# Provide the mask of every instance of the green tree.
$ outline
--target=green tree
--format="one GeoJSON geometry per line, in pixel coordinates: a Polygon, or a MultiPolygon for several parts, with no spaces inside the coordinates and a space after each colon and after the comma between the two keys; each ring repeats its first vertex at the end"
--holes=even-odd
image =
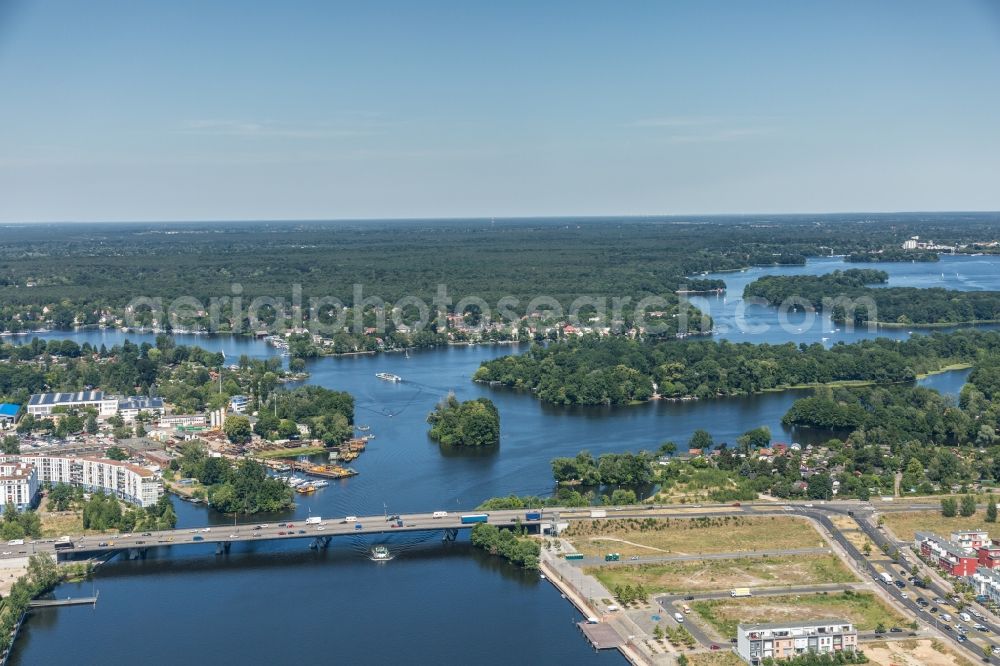
{"type": "Polygon", "coordinates": [[[253,427],[253,432],[259,436],[266,439],[271,439],[274,433],[280,425],[280,420],[272,413],[264,408],[259,414],[256,422],[253,427]]]}
{"type": "Polygon", "coordinates": [[[941,512],[943,517],[956,517],[958,510],[957,501],[952,497],[941,498],[941,512]]]}
{"type": "Polygon", "coordinates": [[[20,439],[15,435],[7,435],[3,437],[2,444],[0,444],[0,449],[5,454],[11,455],[20,453],[20,439]]]}
{"type": "Polygon", "coordinates": [[[737,443],[742,451],[746,452],[766,447],[770,445],[771,439],[771,431],[767,426],[763,426],[747,431],[737,438],[737,443]]]}
{"type": "Polygon", "coordinates": [[[252,433],[250,422],[248,417],[241,415],[231,415],[226,417],[223,428],[223,430],[230,442],[237,444],[244,444],[250,441],[252,433]]]}
{"type": "Polygon", "coordinates": [[[499,413],[492,401],[482,398],[463,402],[459,402],[453,395],[448,395],[427,418],[427,422],[431,424],[429,435],[432,439],[443,444],[463,446],[490,446],[499,444],[500,434],[499,413]]]}
{"type": "Polygon", "coordinates": [[[677,450],[677,445],[672,441],[665,441],[659,446],[658,451],[659,454],[669,456],[674,454],[677,450]]]}
{"type": "Polygon", "coordinates": [[[116,446],[110,446],[106,451],[106,457],[112,460],[121,461],[127,460],[129,456],[127,452],[120,447],[116,446]]]}
{"type": "Polygon", "coordinates": [[[996,500],[991,496],[988,501],[987,506],[985,521],[991,523],[995,523],[997,520],[997,509],[996,500]]]}
{"type": "Polygon", "coordinates": [[[960,514],[964,517],[968,517],[974,515],[977,509],[975,497],[970,494],[962,495],[960,507],[960,514]]]}
{"type": "Polygon", "coordinates": [[[689,449],[694,448],[705,450],[711,449],[714,444],[711,434],[705,430],[699,429],[694,431],[688,443],[689,449]]]}

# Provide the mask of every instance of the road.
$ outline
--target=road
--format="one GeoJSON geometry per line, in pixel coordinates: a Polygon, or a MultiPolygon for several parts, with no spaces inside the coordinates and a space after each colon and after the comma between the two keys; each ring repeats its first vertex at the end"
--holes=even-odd
{"type": "MultiPolygon", "coordinates": [[[[79,536],[71,538],[74,553],[99,554],[124,550],[209,543],[226,544],[264,540],[314,539],[328,537],[416,531],[470,529],[473,525],[460,523],[461,512],[450,512],[447,516],[435,518],[433,513],[403,514],[401,527],[381,515],[360,517],[355,521],[328,519],[318,526],[301,520],[265,525],[247,524],[149,532],[141,534],[79,536]]],[[[840,531],[829,518],[829,514],[851,515],[862,530],[876,546],[898,547],[865,519],[874,511],[873,505],[856,501],[813,503],[748,502],[731,505],[716,504],[677,506],[637,505],[601,508],[607,516],[593,516],[590,508],[550,507],[544,509],[542,521],[525,521],[525,509],[488,511],[490,525],[532,524],[624,518],[688,518],[733,515],[787,513],[812,519],[824,528],[864,573],[877,580],[877,568],[840,531]]],[[[944,623],[925,612],[913,599],[917,596],[948,598],[952,593],[935,582],[928,591],[907,586],[903,591],[892,585],[884,586],[888,594],[920,622],[933,626],[944,623]]],[[[37,551],[55,552],[55,539],[8,546],[6,551],[0,552],[0,559],[23,557],[37,551]]],[[[922,504],[878,504],[878,511],[917,511],[935,507],[922,504]]],[[[960,647],[982,660],[982,654],[974,644],[957,642],[955,632],[941,632],[960,647]]],[[[1000,623],[988,616],[983,622],[992,634],[985,637],[990,644],[997,644],[996,634],[1000,634],[1000,623]]],[[[991,657],[988,662],[1000,666],[1000,657],[991,657]]],[[[695,555],[689,559],[707,559],[706,555],[695,555]]],[[[642,561],[657,561],[644,557],[642,561]]]]}
{"type": "MultiPolygon", "coordinates": [[[[672,624],[682,624],[700,644],[707,646],[714,645],[725,645],[729,640],[716,640],[710,637],[697,623],[689,621],[678,623],[673,615],[680,612],[685,618],[690,617],[682,613],[682,606],[686,601],[724,599],[733,597],[729,591],[711,591],[684,595],[676,594],[654,595],[654,602],[663,609],[664,617],[672,624]]],[[[758,588],[753,590],[753,596],[780,596],[798,594],[816,594],[824,592],[864,589],[862,584],[839,584],[783,587],[777,588],[758,588]]]]}
{"type": "MultiPolygon", "coordinates": [[[[100,554],[129,549],[189,545],[200,543],[231,543],[267,540],[314,539],[318,537],[454,529],[469,529],[474,525],[461,523],[460,515],[482,512],[474,511],[449,513],[436,519],[432,513],[401,514],[403,525],[399,527],[382,515],[361,516],[355,521],[348,522],[344,518],[326,519],[321,526],[308,525],[302,520],[265,524],[259,530],[256,523],[245,523],[232,526],[218,525],[197,529],[180,529],[153,531],[137,534],[69,536],[74,547],[71,551],[100,554]]],[[[689,518],[758,513],[762,508],[768,512],[781,511],[781,507],[770,503],[745,503],[741,506],[725,505],[674,506],[640,505],[600,508],[607,513],[606,518],[593,517],[589,507],[545,507],[542,521],[525,521],[525,509],[488,511],[490,525],[512,525],[519,521],[526,525],[587,520],[660,517],[689,518]]],[[[10,545],[0,552],[0,559],[24,557],[38,551],[55,552],[56,539],[45,539],[18,545],[10,545]]]]}
{"type": "MultiPolygon", "coordinates": [[[[811,517],[820,523],[858,564],[861,569],[880,585],[878,571],[870,559],[865,557],[833,524],[826,513],[849,513],[861,529],[877,548],[884,546],[895,549],[898,545],[865,519],[871,515],[871,508],[849,509],[843,507],[827,506],[819,509],[796,506],[791,511],[811,517]]],[[[938,628],[947,623],[926,611],[914,601],[920,596],[930,601],[934,596],[946,599],[952,595],[951,591],[933,582],[929,589],[917,588],[907,583],[902,590],[893,585],[884,585],[885,590],[920,623],[938,628]]],[[[960,648],[986,663],[1000,664],[1000,659],[996,656],[985,659],[980,648],[969,641],[959,643],[957,631],[940,632],[960,648]]],[[[987,615],[981,623],[989,628],[990,633],[984,635],[970,630],[969,635],[979,634],[989,645],[999,645],[996,636],[1000,631],[1000,624],[987,615]]],[[[891,572],[897,580],[901,575],[900,568],[898,564],[891,572]]]]}

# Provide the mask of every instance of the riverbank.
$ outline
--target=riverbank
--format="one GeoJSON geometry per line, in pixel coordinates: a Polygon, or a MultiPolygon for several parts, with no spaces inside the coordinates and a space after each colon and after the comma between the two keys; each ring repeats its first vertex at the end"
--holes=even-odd
{"type": "Polygon", "coordinates": [[[330,448],[319,446],[313,446],[309,447],[271,449],[253,452],[250,457],[264,459],[289,458],[294,458],[300,456],[305,456],[316,455],[333,451],[336,447],[330,448]]]}

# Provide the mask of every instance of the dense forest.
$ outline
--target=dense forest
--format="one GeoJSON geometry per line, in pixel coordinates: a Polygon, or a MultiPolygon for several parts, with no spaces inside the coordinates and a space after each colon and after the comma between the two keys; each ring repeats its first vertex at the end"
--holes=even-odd
{"type": "Polygon", "coordinates": [[[493,402],[485,398],[481,398],[460,402],[451,393],[427,416],[427,422],[431,424],[429,435],[431,439],[442,444],[457,446],[470,446],[477,447],[498,445],[500,440],[500,422],[499,413],[493,402]]]}
{"type": "Polygon", "coordinates": [[[977,322],[990,322],[1000,320],[1000,292],[947,290],[942,288],[872,287],[867,285],[886,283],[888,278],[885,272],[867,269],[851,269],[820,276],[767,276],[750,283],[744,290],[744,298],[760,298],[775,306],[785,304],[797,310],[810,306],[816,310],[829,310],[833,321],[843,323],[849,320],[855,325],[864,325],[870,321],[885,325],[917,326],[924,325],[946,325],[977,322]],[[851,299],[852,303],[839,302],[842,298],[851,299]]]}
{"type": "Polygon", "coordinates": [[[907,262],[936,262],[940,260],[939,256],[936,252],[919,250],[905,250],[897,248],[888,248],[874,252],[857,252],[846,255],[845,261],[849,263],[907,262]]]}
{"type": "Polygon", "coordinates": [[[1000,350],[1000,332],[962,331],[954,333],[914,336],[905,341],[878,339],[831,346],[783,344],[779,345],[701,341],[641,341],[618,338],[586,337],[532,348],[522,355],[507,356],[484,362],[474,375],[476,381],[532,390],[541,400],[556,404],[623,404],[651,399],[655,393],[664,398],[707,398],[729,395],[743,395],[791,386],[848,381],[882,384],[912,381],[917,375],[959,362],[969,362],[1000,350]]]}
{"type": "Polygon", "coordinates": [[[165,307],[181,296],[196,298],[207,312],[195,308],[179,323],[195,328],[207,324],[213,297],[224,315],[219,330],[231,330],[248,324],[229,299],[240,296],[243,307],[259,295],[293,301],[293,285],[301,285],[301,298],[308,317],[309,298],[332,297],[349,306],[373,296],[392,304],[409,295],[430,303],[443,284],[452,303],[473,295],[494,306],[506,295],[519,301],[512,309],[524,313],[531,298],[546,295],[567,308],[574,298],[597,294],[631,299],[632,304],[646,296],[719,287],[689,277],[698,273],[774,264],[802,264],[808,256],[865,252],[896,246],[911,235],[931,236],[951,244],[995,237],[999,222],[993,214],[899,215],[831,215],[747,217],[743,216],[640,219],[456,220],[452,221],[203,223],[86,225],[7,225],[0,259],[0,330],[16,331],[98,324],[105,315],[121,315],[130,301],[141,296],[163,299],[165,307]]]}

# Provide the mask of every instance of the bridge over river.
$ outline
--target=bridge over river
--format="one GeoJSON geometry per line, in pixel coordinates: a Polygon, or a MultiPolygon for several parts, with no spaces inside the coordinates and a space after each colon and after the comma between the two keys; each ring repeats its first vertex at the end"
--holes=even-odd
{"type": "MultiPolygon", "coordinates": [[[[472,528],[475,524],[462,522],[462,515],[486,513],[490,524],[509,527],[520,523],[533,532],[574,521],[625,518],[685,518],[781,512],[813,505],[797,503],[752,502],[740,504],[670,505],[634,505],[615,507],[548,507],[536,510],[504,510],[437,513],[414,513],[388,517],[384,515],[326,518],[317,523],[300,520],[263,524],[214,525],[210,527],[177,529],[128,534],[70,535],[71,547],[54,539],[40,540],[17,545],[8,545],[0,553],[0,559],[25,558],[34,552],[47,552],[60,557],[101,556],[123,551],[132,557],[140,556],[149,548],[182,546],[200,544],[216,544],[218,552],[227,552],[233,543],[284,540],[306,540],[311,547],[325,548],[334,537],[404,532],[441,531],[445,539],[454,539],[458,531],[472,528]],[[525,513],[535,511],[542,513],[539,520],[528,520],[525,513]]],[[[825,509],[836,511],[861,508],[859,502],[826,502],[825,509]]],[[[897,508],[911,511],[913,506],[897,508]]]]}

